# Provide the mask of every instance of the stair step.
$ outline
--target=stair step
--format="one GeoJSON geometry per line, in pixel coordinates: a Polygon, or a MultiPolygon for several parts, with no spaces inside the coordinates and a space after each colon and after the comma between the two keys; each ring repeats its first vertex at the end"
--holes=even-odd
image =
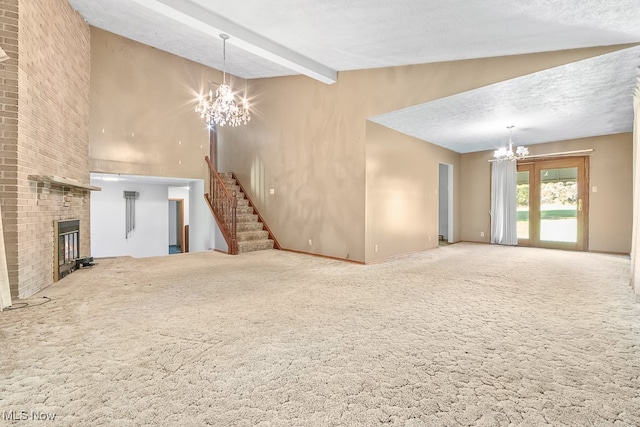
{"type": "Polygon", "coordinates": [[[263,224],[258,221],[258,215],[254,213],[254,208],[249,206],[249,201],[245,196],[237,182],[232,176],[232,172],[219,174],[228,192],[231,194],[235,193],[237,201],[236,220],[236,225],[238,248],[238,253],[244,253],[274,248],[274,240],[268,239],[269,231],[265,230],[263,224]]]}
{"type": "Polygon", "coordinates": [[[238,215],[245,214],[252,214],[254,213],[254,209],[251,207],[247,205],[242,205],[238,204],[236,211],[236,212],[238,215]]]}
{"type": "Polygon", "coordinates": [[[229,192],[233,192],[240,193],[241,191],[241,190],[240,186],[236,185],[235,184],[235,180],[233,184],[229,184],[225,182],[225,185],[227,189],[229,192]]]}
{"type": "Polygon", "coordinates": [[[258,215],[252,214],[237,214],[237,223],[248,223],[257,222],[258,220],[258,215]]]}
{"type": "Polygon", "coordinates": [[[255,221],[257,222],[237,223],[236,225],[236,229],[237,233],[248,231],[256,231],[263,230],[263,227],[264,228],[262,223],[255,221]]]}
{"type": "Polygon", "coordinates": [[[247,231],[237,232],[237,240],[240,242],[260,240],[268,240],[268,231],[264,230],[253,230],[247,231]]]}
{"type": "Polygon", "coordinates": [[[274,241],[269,239],[261,240],[238,241],[238,253],[244,253],[251,252],[260,250],[273,249],[274,241]]]}

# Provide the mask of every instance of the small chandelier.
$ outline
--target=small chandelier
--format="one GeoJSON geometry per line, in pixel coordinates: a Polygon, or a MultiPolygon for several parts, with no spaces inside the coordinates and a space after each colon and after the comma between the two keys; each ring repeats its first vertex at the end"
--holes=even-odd
{"type": "Polygon", "coordinates": [[[209,81],[209,89],[207,97],[200,95],[199,99],[199,103],[195,110],[205,122],[210,130],[215,125],[223,126],[228,125],[233,127],[245,124],[250,120],[249,104],[246,98],[246,92],[240,104],[236,103],[235,96],[231,88],[226,82],[226,40],[230,38],[228,34],[220,34],[220,37],[223,41],[223,83],[219,85],[214,94],[211,81],[209,81]]]}
{"type": "Polygon", "coordinates": [[[512,135],[512,131],[513,125],[511,125],[506,127],[509,129],[509,139],[508,148],[502,147],[494,151],[494,156],[498,161],[509,160],[517,160],[524,159],[529,153],[528,149],[523,146],[517,146],[515,153],[513,150],[512,135]]]}

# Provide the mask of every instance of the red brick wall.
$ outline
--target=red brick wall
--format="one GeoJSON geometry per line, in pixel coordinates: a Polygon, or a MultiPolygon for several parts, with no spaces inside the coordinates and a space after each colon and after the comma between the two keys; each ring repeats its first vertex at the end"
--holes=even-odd
{"type": "Polygon", "coordinates": [[[17,50],[9,51],[10,56],[18,55],[17,70],[11,69],[12,77],[5,77],[2,116],[3,123],[2,180],[2,215],[12,296],[24,298],[53,283],[53,220],[79,218],[81,222],[81,255],[90,255],[89,191],[39,182],[28,177],[36,175],[53,175],[73,179],[83,183],[89,183],[89,144],[88,140],[90,59],[90,29],[79,14],[72,9],[66,0],[0,0],[3,29],[2,47],[15,47],[10,42],[17,39],[17,50]]]}

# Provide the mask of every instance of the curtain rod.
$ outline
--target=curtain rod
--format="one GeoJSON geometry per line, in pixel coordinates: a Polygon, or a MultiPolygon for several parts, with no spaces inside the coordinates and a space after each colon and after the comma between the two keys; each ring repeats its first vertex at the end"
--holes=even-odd
{"type": "MultiPolygon", "coordinates": [[[[573,155],[577,154],[592,153],[595,149],[583,149],[579,150],[560,152],[552,153],[526,156],[523,160],[540,158],[551,157],[557,157],[573,155]]],[[[488,162],[494,162],[499,161],[496,159],[489,159],[488,162]]]]}

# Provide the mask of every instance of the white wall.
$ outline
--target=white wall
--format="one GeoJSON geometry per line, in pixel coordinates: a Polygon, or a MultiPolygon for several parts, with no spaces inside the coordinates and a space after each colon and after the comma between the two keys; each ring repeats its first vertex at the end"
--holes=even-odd
{"type": "Polygon", "coordinates": [[[91,192],[91,254],[97,258],[103,257],[124,256],[143,257],[168,255],[168,189],[167,185],[144,184],[132,182],[112,182],[92,179],[91,183],[102,188],[102,191],[91,192]],[[137,191],[139,195],[135,202],[135,228],[126,239],[125,232],[125,200],[123,196],[123,191],[137,191]]]}
{"type": "Polygon", "coordinates": [[[103,189],[98,192],[91,192],[91,236],[92,256],[97,257],[127,256],[141,257],[167,255],[169,243],[169,198],[184,199],[185,225],[189,224],[189,251],[193,252],[210,250],[215,247],[215,221],[204,199],[204,181],[198,180],[190,181],[189,188],[169,186],[165,184],[149,184],[137,183],[130,178],[126,181],[114,182],[96,179],[92,176],[91,183],[103,189]],[[125,240],[125,201],[122,193],[126,191],[138,191],[140,195],[136,202],[136,228],[129,238],[125,240]]]}
{"type": "Polygon", "coordinates": [[[228,245],[217,223],[215,223],[215,219],[214,218],[215,236],[215,244],[214,249],[215,249],[221,252],[228,253],[228,245]]]}
{"type": "Polygon", "coordinates": [[[189,236],[189,248],[190,252],[204,251],[209,250],[215,247],[215,220],[204,198],[204,180],[193,181],[189,184],[191,197],[189,199],[189,215],[190,219],[189,236]]]}

